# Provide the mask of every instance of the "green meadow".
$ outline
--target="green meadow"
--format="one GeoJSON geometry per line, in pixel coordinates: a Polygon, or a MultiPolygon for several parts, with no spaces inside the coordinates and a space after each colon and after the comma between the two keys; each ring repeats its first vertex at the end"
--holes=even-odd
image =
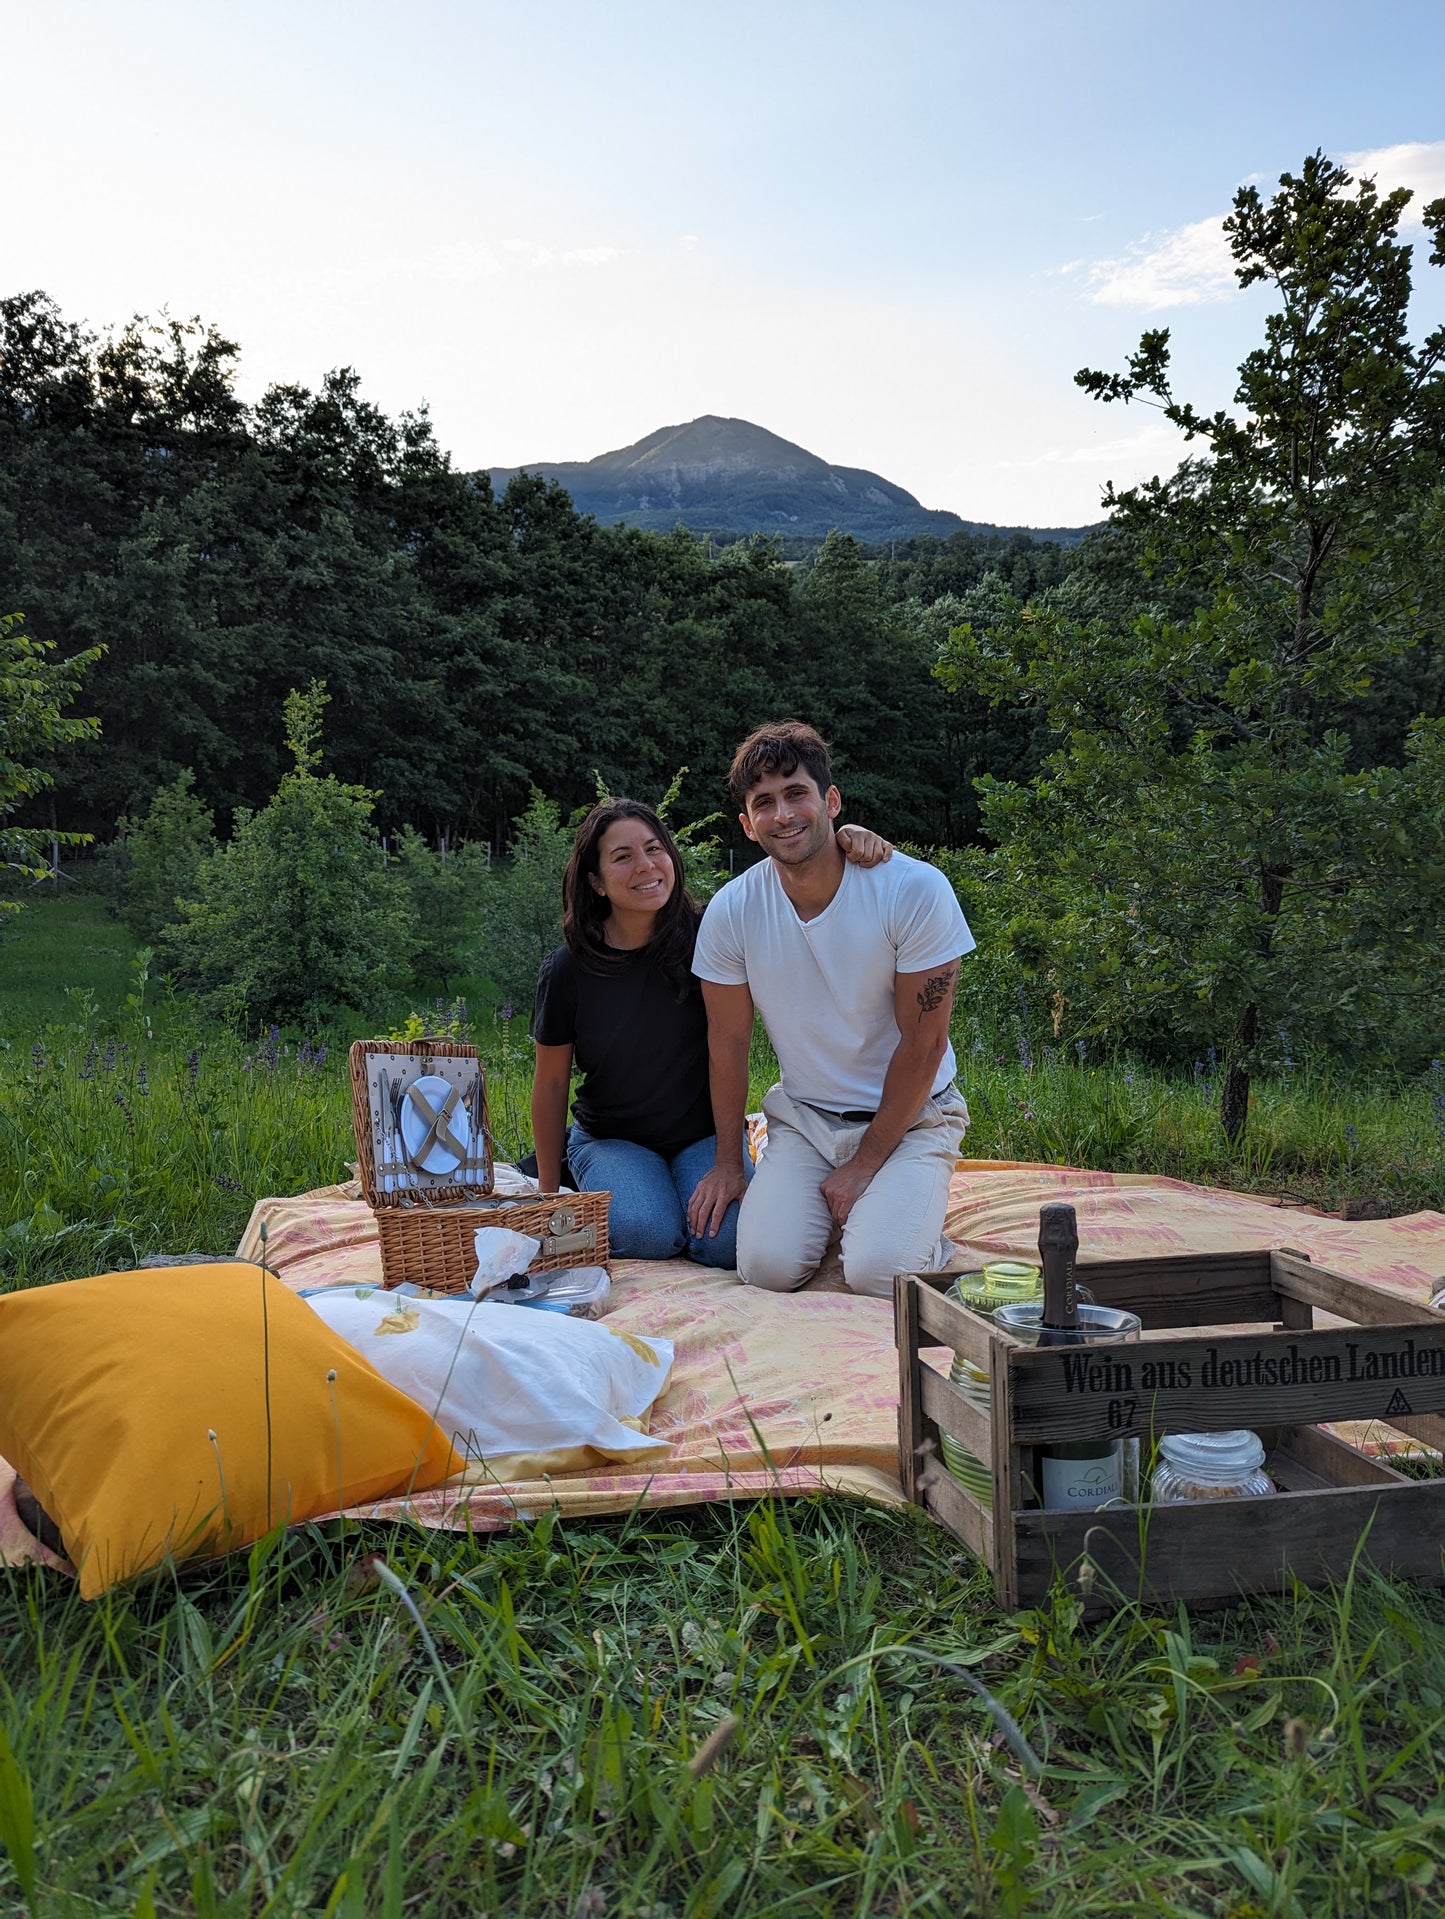
{"type": "MultiPolygon", "coordinates": [[[[1363,1568],[1344,1586],[1189,1616],[1132,1609],[1086,1626],[1073,1593],[1013,1618],[999,1614],[977,1565],[928,1521],[836,1501],[806,1500],[562,1524],[547,1518],[489,1539],[337,1524],[295,1528],[221,1564],[84,1604],[60,1578],[29,1571],[0,1577],[0,1911],[45,1915],[545,1915],[559,1919],[703,1919],[703,1915],[1196,1915],[1210,1919],[1430,1914],[1445,1853],[1445,1596],[1387,1585],[1363,1568]],[[1021,1763],[975,1684],[1017,1725],[1032,1761],[1021,1763]]],[[[343,1031],[239,1036],[201,1021],[146,971],[96,889],[38,889],[0,952],[0,1265],[6,1286],[45,1283],[167,1252],[231,1250],[256,1197],[343,1179],[353,1153],[343,1031]]],[[[1173,1079],[1052,1045],[1049,1030],[977,1017],[963,994],[956,1039],[974,1112],[971,1153],[1153,1171],[1338,1204],[1353,1196],[1401,1210],[1442,1203],[1442,1096],[1437,1082],[1332,1077],[1305,1066],[1260,1085],[1242,1154],[1220,1136],[1207,1069],[1173,1079]]],[[[520,1022],[484,1013],[483,981],[452,983],[475,1007],[498,1135],[512,1151],[525,1147],[528,1046],[520,1022]]],[[[394,1008],[394,1024],[436,1009],[416,994],[394,1008]]]]}

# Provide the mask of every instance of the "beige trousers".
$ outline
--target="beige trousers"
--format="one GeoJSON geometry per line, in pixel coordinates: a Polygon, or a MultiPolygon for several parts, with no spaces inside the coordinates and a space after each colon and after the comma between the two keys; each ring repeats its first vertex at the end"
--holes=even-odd
{"type": "MultiPolygon", "coordinates": [[[[853,1157],[868,1127],[793,1101],[776,1085],[766,1095],[767,1144],[740,1210],[737,1245],[738,1270],[743,1282],[773,1291],[793,1291],[811,1277],[824,1258],[834,1223],[820,1188],[831,1171],[853,1157]]],[[[941,1238],[951,1176],[968,1117],[966,1103],[954,1087],[926,1101],[918,1118],[854,1205],[842,1232],[842,1262],[845,1282],[855,1293],[890,1296],[895,1273],[934,1271],[946,1265],[953,1249],[941,1238]]]]}

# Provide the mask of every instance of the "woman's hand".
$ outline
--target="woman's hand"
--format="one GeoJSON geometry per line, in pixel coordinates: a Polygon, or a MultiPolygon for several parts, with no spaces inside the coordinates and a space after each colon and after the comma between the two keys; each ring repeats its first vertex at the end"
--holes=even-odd
{"type": "Polygon", "coordinates": [[[845,824],[837,829],[836,836],[838,846],[850,863],[871,867],[887,861],[895,850],[892,843],[877,833],[855,824],[845,824]]]}
{"type": "Polygon", "coordinates": [[[731,1204],[742,1199],[747,1191],[747,1181],[741,1166],[734,1168],[715,1165],[703,1177],[693,1191],[687,1210],[688,1229],[694,1238],[715,1237],[731,1204]]]}

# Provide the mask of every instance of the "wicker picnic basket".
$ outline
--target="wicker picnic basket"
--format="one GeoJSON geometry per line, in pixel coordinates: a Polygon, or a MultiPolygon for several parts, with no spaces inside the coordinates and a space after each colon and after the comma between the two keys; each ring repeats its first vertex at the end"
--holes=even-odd
{"type": "Polygon", "coordinates": [[[542,1248],[529,1270],[543,1273],[584,1265],[609,1267],[608,1192],[540,1194],[514,1198],[494,1194],[495,1165],[483,1069],[475,1047],[448,1038],[400,1041],[358,1040],[349,1050],[359,1179],[377,1221],[384,1285],[392,1288],[406,1281],[443,1293],[467,1292],[477,1265],[473,1236],[480,1226],[500,1226],[538,1238],[542,1248]]]}

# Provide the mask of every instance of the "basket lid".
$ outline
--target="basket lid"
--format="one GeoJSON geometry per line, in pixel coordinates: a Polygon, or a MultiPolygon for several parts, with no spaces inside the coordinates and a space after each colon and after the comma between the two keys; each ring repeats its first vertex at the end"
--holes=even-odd
{"type": "Polygon", "coordinates": [[[474,1047],[448,1039],[409,1042],[358,1041],[350,1050],[359,1175],[367,1201],[374,1206],[461,1204],[490,1196],[494,1188],[494,1165],[486,1103],[484,1070],[474,1047]]]}

